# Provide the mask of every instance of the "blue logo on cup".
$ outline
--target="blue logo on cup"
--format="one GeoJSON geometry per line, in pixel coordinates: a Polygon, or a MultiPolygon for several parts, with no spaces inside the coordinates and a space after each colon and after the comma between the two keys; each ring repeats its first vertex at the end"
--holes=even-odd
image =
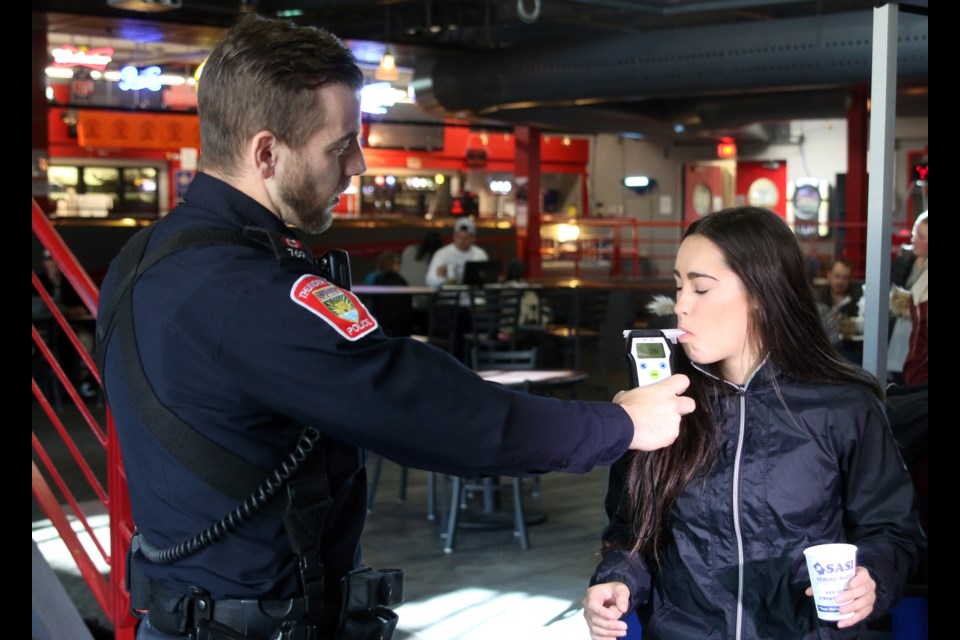
{"type": "Polygon", "coordinates": [[[849,571],[854,569],[854,561],[850,561],[839,563],[828,563],[825,565],[817,562],[812,566],[818,575],[831,574],[836,572],[849,571]]]}

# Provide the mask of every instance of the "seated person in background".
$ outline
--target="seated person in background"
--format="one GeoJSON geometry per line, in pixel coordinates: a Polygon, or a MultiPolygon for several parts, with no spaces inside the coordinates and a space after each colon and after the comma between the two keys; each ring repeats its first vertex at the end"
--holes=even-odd
{"type": "Polygon", "coordinates": [[[913,231],[913,249],[916,256],[923,261],[922,270],[910,288],[910,296],[908,303],[911,319],[911,330],[908,349],[903,365],[903,380],[906,385],[917,385],[928,381],[928,341],[927,332],[928,310],[928,282],[927,259],[928,250],[927,231],[927,211],[924,211],[916,220],[913,231]]]}
{"type": "MultiPolygon", "coordinates": [[[[418,244],[412,244],[405,247],[401,253],[399,272],[411,286],[427,286],[426,277],[427,270],[434,253],[443,246],[443,238],[437,230],[430,230],[424,236],[422,241],[418,244]]],[[[414,333],[423,334],[428,333],[429,317],[431,298],[430,294],[419,294],[412,297],[414,333]]]]}
{"type": "Polygon", "coordinates": [[[853,351],[844,344],[844,339],[862,332],[862,327],[858,330],[853,319],[860,316],[859,302],[863,292],[861,284],[851,284],[852,265],[846,258],[838,257],[831,261],[827,274],[827,285],[815,288],[817,301],[829,339],[835,348],[845,357],[855,363],[860,364],[861,355],[853,351]]]}
{"type": "Polygon", "coordinates": [[[862,286],[858,284],[851,284],[852,265],[846,258],[838,257],[831,262],[827,273],[827,285],[817,289],[817,301],[827,305],[838,324],[845,318],[857,317],[859,313],[858,303],[862,295],[862,286]]]}
{"type": "MultiPolygon", "coordinates": [[[[391,336],[410,336],[413,329],[413,315],[412,296],[408,294],[399,294],[387,293],[371,295],[365,298],[366,305],[378,322],[386,335],[391,336]]],[[[388,251],[381,254],[378,259],[378,269],[370,274],[366,280],[368,284],[387,286],[408,286],[408,282],[398,271],[400,260],[399,253],[388,251]]]]}
{"type": "Polygon", "coordinates": [[[426,277],[427,270],[434,253],[443,246],[443,241],[439,231],[431,230],[426,233],[421,243],[409,245],[402,250],[399,271],[410,285],[418,286],[427,285],[426,277]]]}
{"type": "MultiPolygon", "coordinates": [[[[385,272],[398,272],[400,259],[399,254],[393,251],[383,251],[377,258],[376,269],[367,274],[364,280],[364,284],[374,284],[378,276],[385,272]]],[[[405,279],[405,284],[408,282],[405,279]]]]}
{"type": "Polygon", "coordinates": [[[485,261],[489,260],[487,252],[475,244],[476,236],[476,224],[468,218],[461,218],[454,223],[453,242],[444,246],[435,252],[429,264],[425,278],[428,286],[439,287],[445,284],[462,284],[464,265],[471,261],[485,261]]]}

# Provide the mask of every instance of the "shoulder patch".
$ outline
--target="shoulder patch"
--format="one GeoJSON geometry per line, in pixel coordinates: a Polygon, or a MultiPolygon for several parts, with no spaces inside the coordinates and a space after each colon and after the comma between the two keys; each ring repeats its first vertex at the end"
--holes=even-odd
{"type": "Polygon", "coordinates": [[[354,293],[337,287],[321,277],[311,274],[307,274],[300,277],[293,286],[289,295],[294,302],[304,307],[321,318],[348,340],[355,341],[379,327],[377,321],[362,304],[354,293]]]}

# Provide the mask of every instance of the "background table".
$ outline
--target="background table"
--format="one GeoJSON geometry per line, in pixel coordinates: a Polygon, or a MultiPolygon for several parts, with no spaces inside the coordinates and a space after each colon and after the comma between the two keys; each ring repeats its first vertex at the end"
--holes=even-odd
{"type": "Polygon", "coordinates": [[[487,381],[501,384],[514,388],[545,386],[556,386],[584,381],[589,376],[586,371],[567,369],[525,369],[523,370],[478,370],[477,374],[487,381]]]}

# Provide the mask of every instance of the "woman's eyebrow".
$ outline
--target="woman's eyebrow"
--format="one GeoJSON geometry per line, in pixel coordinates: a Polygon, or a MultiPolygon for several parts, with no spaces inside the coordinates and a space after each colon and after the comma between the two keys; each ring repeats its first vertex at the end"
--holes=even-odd
{"type": "MultiPolygon", "coordinates": [[[[692,271],[687,273],[686,277],[691,280],[698,278],[707,278],[715,281],[719,280],[717,278],[708,274],[692,271]]],[[[682,277],[679,271],[675,269],[673,272],[673,274],[678,277],[682,277]]]]}

